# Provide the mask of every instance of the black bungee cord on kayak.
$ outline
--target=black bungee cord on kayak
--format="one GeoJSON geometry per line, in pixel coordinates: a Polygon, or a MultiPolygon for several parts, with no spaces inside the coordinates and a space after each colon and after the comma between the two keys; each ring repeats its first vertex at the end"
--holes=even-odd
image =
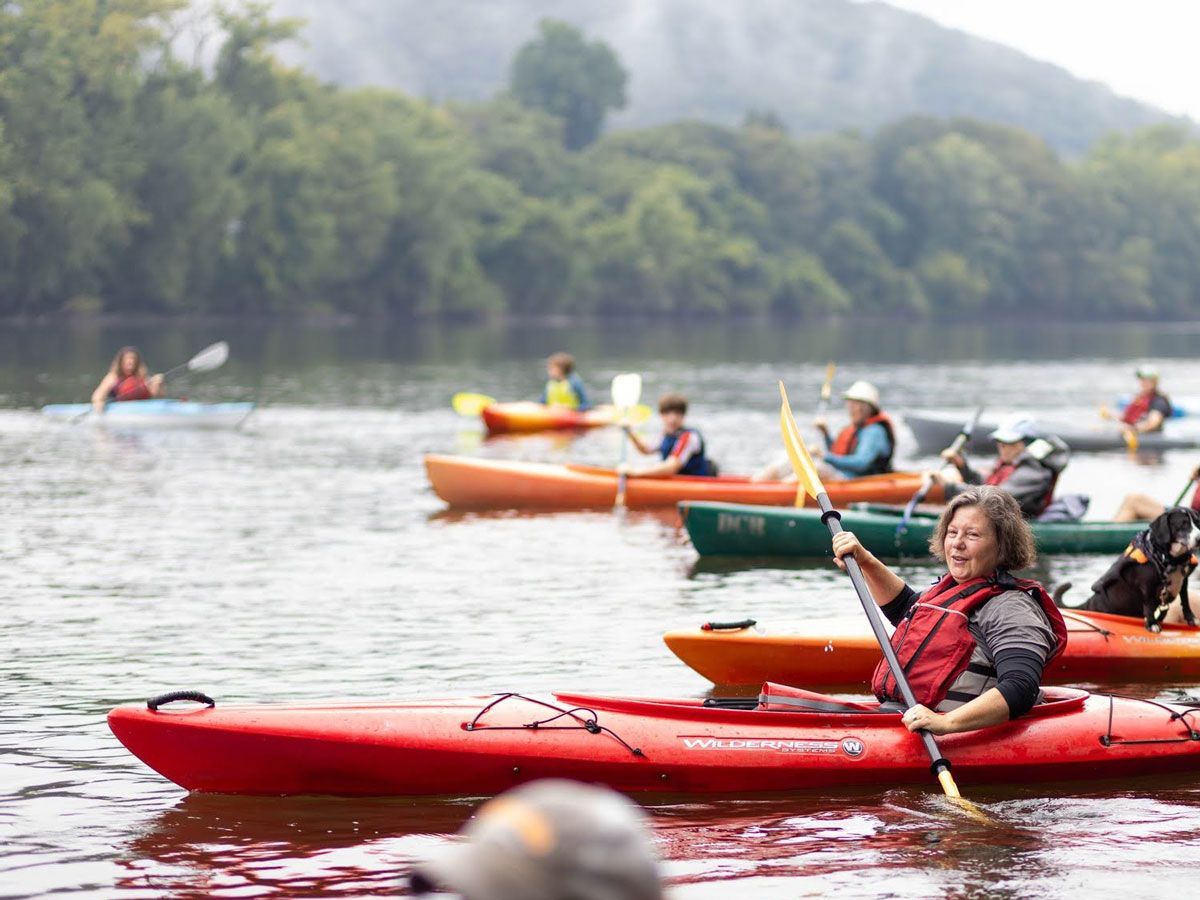
{"type": "Polygon", "coordinates": [[[645,758],[645,753],[640,749],[632,746],[612,730],[598,723],[598,717],[594,710],[584,707],[574,707],[567,709],[545,701],[512,692],[499,695],[479,711],[463,728],[468,731],[491,730],[573,730],[582,729],[592,734],[608,734],[637,757],[645,758]],[[479,723],[480,718],[499,704],[511,698],[522,700],[554,711],[555,715],[548,718],[514,726],[488,725],[479,723]],[[579,724],[555,726],[549,724],[565,716],[569,717],[579,724]],[[585,713],[586,717],[578,714],[585,713]]]}
{"type": "MultiPolygon", "coordinates": [[[[1107,732],[1098,738],[1102,746],[1177,743],[1181,742],[1200,741],[1200,732],[1187,717],[1200,712],[1200,706],[1189,706],[1183,709],[1176,709],[1171,706],[1154,700],[1123,695],[1108,694],[1109,710],[1107,732]],[[1134,740],[1127,740],[1113,737],[1114,697],[1146,703],[1169,713],[1169,721],[1179,721],[1187,730],[1186,734],[1176,738],[1161,738],[1134,740]]],[[[1194,698],[1187,698],[1190,703],[1196,702],[1194,698]]]]}

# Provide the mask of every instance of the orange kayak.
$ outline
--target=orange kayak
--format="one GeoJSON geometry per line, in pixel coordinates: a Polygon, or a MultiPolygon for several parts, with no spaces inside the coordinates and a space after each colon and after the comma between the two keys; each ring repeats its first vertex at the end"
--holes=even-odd
{"type": "MultiPolygon", "coordinates": [[[[496,460],[431,454],[424,457],[427,473],[435,493],[451,507],[463,509],[612,509],[616,499],[617,477],[612,468],[496,460]]],[[[682,500],[705,500],[780,506],[795,504],[797,485],[777,482],[751,482],[748,477],[734,475],[713,477],[675,476],[656,478],[628,478],[625,502],[630,509],[670,508],[682,500]]],[[[921,473],[891,473],[824,484],[833,503],[839,506],[854,502],[905,503],[921,484],[921,473]]],[[[928,498],[932,503],[941,500],[940,487],[935,486],[928,498]]]]}
{"type": "Polygon", "coordinates": [[[480,414],[489,433],[493,434],[510,433],[529,433],[548,430],[582,429],[612,425],[616,421],[617,413],[613,407],[603,406],[583,412],[561,407],[548,406],[540,403],[524,401],[490,404],[482,409],[480,414]]]}
{"type": "MultiPolygon", "coordinates": [[[[771,634],[750,625],[749,621],[664,634],[664,642],[684,663],[714,683],[736,685],[772,681],[800,687],[863,689],[882,655],[864,621],[817,623],[791,633],[771,634]]],[[[1200,626],[1164,625],[1161,634],[1147,632],[1140,618],[1063,609],[1069,632],[1067,648],[1045,671],[1046,682],[1108,684],[1193,681],[1200,676],[1200,626]]]]}

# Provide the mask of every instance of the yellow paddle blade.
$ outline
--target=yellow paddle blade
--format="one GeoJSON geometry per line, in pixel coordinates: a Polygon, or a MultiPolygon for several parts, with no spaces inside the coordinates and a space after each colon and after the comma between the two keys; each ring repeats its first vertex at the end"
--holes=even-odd
{"type": "Polygon", "coordinates": [[[822,385],[820,395],[822,400],[828,402],[831,396],[832,384],[836,370],[836,364],[831,360],[827,365],[825,379],[822,385]]]}
{"type": "Polygon", "coordinates": [[[1139,442],[1137,432],[1132,428],[1123,429],[1122,434],[1129,452],[1134,453],[1138,450],[1139,442]]]}
{"type": "Polygon", "coordinates": [[[652,409],[648,406],[643,404],[638,404],[630,408],[626,417],[626,421],[632,425],[639,425],[644,423],[649,420],[653,413],[652,409]]]}
{"type": "Polygon", "coordinates": [[[784,442],[792,467],[803,490],[815,500],[824,490],[814,463],[804,442],[793,415],[783,382],[779,382],[781,398],[780,424],[784,442]]]}
{"type": "Polygon", "coordinates": [[[451,402],[454,410],[457,414],[467,417],[474,417],[479,415],[485,407],[495,404],[496,400],[489,396],[477,393],[467,392],[461,392],[454,395],[451,402]]]}

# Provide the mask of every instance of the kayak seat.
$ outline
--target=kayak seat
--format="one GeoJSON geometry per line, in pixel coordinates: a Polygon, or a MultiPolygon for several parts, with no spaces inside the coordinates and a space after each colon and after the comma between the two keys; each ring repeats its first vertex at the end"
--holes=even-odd
{"type": "Polygon", "coordinates": [[[879,704],[844,700],[804,689],[765,681],[755,707],[762,710],[791,712],[803,711],[853,713],[871,713],[894,714],[896,710],[880,708],[879,704]]]}

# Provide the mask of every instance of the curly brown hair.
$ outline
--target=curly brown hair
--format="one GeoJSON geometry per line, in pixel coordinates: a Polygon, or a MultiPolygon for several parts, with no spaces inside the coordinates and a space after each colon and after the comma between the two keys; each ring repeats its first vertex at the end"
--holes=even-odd
{"type": "Polygon", "coordinates": [[[1010,572],[1028,568],[1035,564],[1037,557],[1033,533],[1013,495],[996,486],[983,485],[971,487],[955,496],[944,509],[935,528],[929,544],[931,554],[945,563],[944,542],[949,524],[958,510],[970,506],[979,506],[992,526],[998,543],[998,556],[997,567],[1010,572]]]}

